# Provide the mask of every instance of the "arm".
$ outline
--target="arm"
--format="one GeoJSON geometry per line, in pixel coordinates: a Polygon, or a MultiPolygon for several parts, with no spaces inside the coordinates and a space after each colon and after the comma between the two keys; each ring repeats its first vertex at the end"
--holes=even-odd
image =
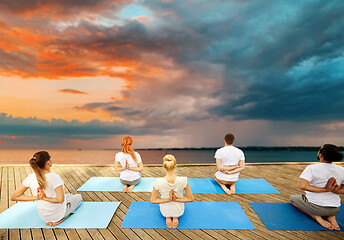
{"type": "Polygon", "coordinates": [[[219,171],[224,171],[225,170],[225,166],[222,164],[222,160],[220,158],[216,158],[216,163],[218,172],[219,171]]]}
{"type": "Polygon", "coordinates": [[[170,193],[170,197],[166,199],[164,199],[158,198],[158,190],[153,187],[153,189],[151,197],[151,202],[152,204],[165,203],[172,201],[170,198],[171,198],[171,194],[170,193]]]}
{"type": "Polygon", "coordinates": [[[138,167],[128,167],[128,170],[136,171],[141,172],[139,171],[143,171],[143,164],[141,161],[138,165],[138,167]]]}
{"type": "Polygon", "coordinates": [[[31,201],[38,200],[37,196],[28,196],[24,195],[24,192],[29,188],[21,184],[14,192],[11,197],[11,201],[31,201]]]}
{"type": "Polygon", "coordinates": [[[189,202],[193,202],[194,200],[194,198],[191,190],[188,183],[187,184],[187,185],[185,189],[186,195],[185,197],[181,198],[175,198],[175,200],[173,201],[178,202],[184,202],[182,203],[189,202]]]}
{"type": "Polygon", "coordinates": [[[328,192],[331,191],[327,188],[323,188],[312,186],[311,186],[309,181],[303,178],[301,178],[299,186],[301,190],[304,190],[312,192],[316,192],[320,193],[321,192],[328,192]]]}
{"type": "Polygon", "coordinates": [[[120,163],[117,161],[115,161],[114,165],[115,171],[120,172],[126,169],[125,167],[120,167],[120,163]]]}
{"type": "Polygon", "coordinates": [[[336,179],[333,177],[331,177],[328,181],[326,186],[325,188],[330,191],[334,193],[339,194],[344,193],[344,185],[338,185],[336,179]]]}
{"type": "Polygon", "coordinates": [[[46,196],[43,190],[39,190],[39,192],[38,196],[40,200],[43,200],[52,203],[58,203],[62,204],[64,201],[64,194],[62,184],[54,189],[56,194],[56,196],[55,198],[51,198],[47,197],[46,196]]]}
{"type": "Polygon", "coordinates": [[[341,186],[333,191],[331,192],[339,194],[344,194],[344,185],[341,185],[341,186]]]}
{"type": "Polygon", "coordinates": [[[244,160],[240,160],[239,163],[238,167],[232,170],[228,171],[224,171],[224,173],[228,174],[232,174],[240,172],[245,169],[245,162],[244,160]]]}

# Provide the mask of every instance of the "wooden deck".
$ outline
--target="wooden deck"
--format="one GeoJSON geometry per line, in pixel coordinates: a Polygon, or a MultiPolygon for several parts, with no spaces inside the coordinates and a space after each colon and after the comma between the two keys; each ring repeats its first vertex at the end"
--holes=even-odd
{"type": "MultiPolygon", "coordinates": [[[[61,240],[92,239],[202,239],[344,239],[344,232],[312,231],[272,231],[267,229],[249,205],[248,202],[289,202],[290,195],[303,193],[298,188],[298,177],[306,165],[285,164],[277,165],[247,165],[245,170],[241,175],[241,178],[264,178],[274,186],[282,194],[274,195],[257,194],[253,195],[247,194],[230,196],[222,194],[194,194],[196,201],[218,201],[239,202],[239,203],[254,226],[257,230],[185,230],[149,229],[121,229],[120,226],[132,201],[150,201],[150,193],[130,193],[126,194],[121,192],[81,192],[84,201],[122,201],[107,229],[0,229],[0,240],[9,239],[13,240],[22,239],[57,239],[61,240]]],[[[65,183],[65,188],[66,192],[77,193],[76,190],[92,176],[119,176],[111,166],[85,166],[79,165],[69,166],[55,165],[51,170],[61,176],[65,183]]],[[[1,188],[0,193],[0,213],[16,203],[9,200],[11,194],[22,181],[31,171],[30,167],[26,166],[0,166],[0,184],[1,188]]],[[[178,166],[178,175],[185,176],[191,178],[212,177],[215,171],[215,165],[205,166],[190,166],[178,166]]],[[[164,170],[160,167],[144,167],[143,177],[159,177],[164,175],[164,170]]]]}

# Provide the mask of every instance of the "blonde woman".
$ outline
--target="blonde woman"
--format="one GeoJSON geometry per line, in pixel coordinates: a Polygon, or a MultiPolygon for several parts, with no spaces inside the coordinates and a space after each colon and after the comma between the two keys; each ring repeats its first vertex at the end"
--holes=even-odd
{"type": "Polygon", "coordinates": [[[175,171],[177,165],[175,157],[172,155],[166,155],[163,159],[163,166],[166,172],[166,177],[157,179],[154,185],[151,198],[151,203],[160,205],[160,210],[162,214],[166,219],[166,224],[167,228],[177,228],[178,224],[179,224],[178,219],[184,212],[184,202],[191,202],[194,200],[192,192],[187,181],[187,177],[180,177],[176,176],[175,171]],[[157,197],[160,192],[161,198],[157,197]],[[186,195],[184,198],[184,191],[185,190],[186,195]]]}
{"type": "Polygon", "coordinates": [[[59,224],[63,221],[80,206],[82,199],[81,194],[64,194],[64,182],[58,174],[50,172],[52,164],[49,153],[45,151],[41,151],[34,154],[33,158],[29,161],[30,165],[34,172],[26,177],[20,187],[12,194],[11,201],[29,201],[38,200],[37,207],[38,212],[42,220],[46,222],[46,225],[53,227],[59,224]],[[23,193],[29,188],[31,189],[33,196],[27,196],[23,193]]]}
{"type": "Polygon", "coordinates": [[[123,185],[123,192],[131,192],[135,185],[139,183],[141,179],[141,171],[143,171],[143,165],[141,157],[138,153],[133,150],[132,145],[133,141],[131,137],[127,136],[122,139],[122,151],[117,153],[115,156],[115,161],[114,165],[115,171],[120,172],[120,181],[123,185]]]}

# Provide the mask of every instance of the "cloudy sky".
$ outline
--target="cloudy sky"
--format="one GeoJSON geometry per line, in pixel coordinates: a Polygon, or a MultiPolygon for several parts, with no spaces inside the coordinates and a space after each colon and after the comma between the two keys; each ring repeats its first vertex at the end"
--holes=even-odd
{"type": "Polygon", "coordinates": [[[214,147],[222,145],[225,132],[234,132],[237,146],[317,146],[328,142],[343,146],[344,126],[344,1],[299,0],[285,1],[257,0],[251,1],[187,0],[183,1],[163,0],[132,1],[124,0],[1,0],[0,8],[0,148],[119,148],[120,138],[126,135],[133,135],[135,147],[214,147]]]}

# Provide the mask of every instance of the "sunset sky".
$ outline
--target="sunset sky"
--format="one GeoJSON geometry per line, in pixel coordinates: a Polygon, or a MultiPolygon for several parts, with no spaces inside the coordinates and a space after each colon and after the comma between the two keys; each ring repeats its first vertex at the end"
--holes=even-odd
{"type": "Polygon", "coordinates": [[[243,0],[221,1],[189,0],[181,1],[165,0],[139,1],[105,0],[1,0],[0,8],[0,148],[120,148],[120,138],[126,135],[133,136],[135,148],[176,147],[215,147],[223,145],[223,137],[226,132],[235,133],[237,146],[317,146],[327,143],[344,145],[344,1],[299,1],[243,0]]]}

